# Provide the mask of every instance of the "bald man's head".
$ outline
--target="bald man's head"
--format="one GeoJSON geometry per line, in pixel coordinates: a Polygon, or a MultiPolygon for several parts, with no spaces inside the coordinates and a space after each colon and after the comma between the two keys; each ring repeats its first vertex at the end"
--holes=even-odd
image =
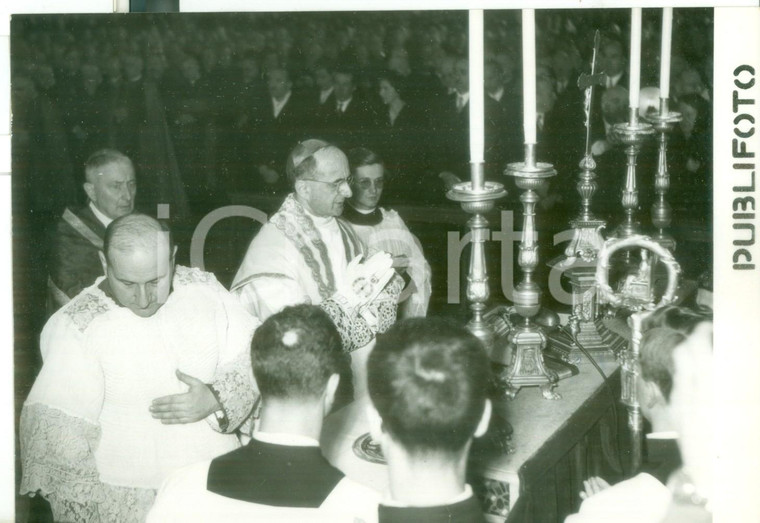
{"type": "Polygon", "coordinates": [[[107,228],[104,243],[104,249],[100,256],[111,295],[118,304],[129,309],[138,316],[146,317],[151,316],[167,301],[170,292],[176,249],[172,244],[171,234],[167,226],[146,215],[140,214],[131,214],[114,220],[107,228]]]}

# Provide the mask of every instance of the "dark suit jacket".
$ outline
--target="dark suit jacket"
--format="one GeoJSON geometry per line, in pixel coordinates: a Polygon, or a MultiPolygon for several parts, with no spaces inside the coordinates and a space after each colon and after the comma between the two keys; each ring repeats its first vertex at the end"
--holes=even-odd
{"type": "Polygon", "coordinates": [[[315,136],[325,139],[346,150],[355,147],[367,147],[371,149],[375,147],[373,140],[378,124],[378,115],[374,107],[357,91],[344,112],[338,112],[337,107],[337,102],[333,96],[322,106],[315,131],[315,136]]]}
{"type": "Polygon", "coordinates": [[[287,156],[294,145],[300,140],[304,139],[306,134],[305,125],[307,121],[308,109],[304,100],[299,93],[293,91],[288,101],[276,118],[274,114],[274,108],[271,96],[263,99],[257,109],[254,122],[254,141],[253,148],[255,152],[254,161],[257,165],[268,165],[279,172],[283,172],[287,156]]]}
{"type": "Polygon", "coordinates": [[[406,104],[391,125],[387,110],[382,114],[383,120],[377,129],[373,141],[384,163],[388,180],[383,195],[384,202],[419,202],[424,200],[426,191],[431,188],[425,184],[425,174],[429,165],[429,129],[426,115],[415,106],[406,104]]]}
{"type": "Polygon", "coordinates": [[[678,440],[674,438],[646,438],[646,459],[642,465],[642,471],[650,474],[661,482],[666,485],[671,474],[682,465],[682,462],[678,445],[678,440]]]}
{"type": "Polygon", "coordinates": [[[243,501],[265,505],[284,507],[318,508],[325,500],[344,477],[343,473],[331,465],[322,455],[319,447],[278,445],[252,439],[246,446],[216,458],[210,463],[207,482],[207,490],[222,496],[243,501]]]}
{"type": "Polygon", "coordinates": [[[66,209],[63,216],[58,220],[51,238],[51,257],[49,261],[49,275],[52,282],[56,287],[70,298],[74,297],[84,288],[92,284],[99,276],[103,275],[102,266],[98,255],[105,233],[105,228],[95,215],[88,205],[79,209],[66,209]],[[78,227],[84,226],[90,233],[84,233],[78,227]],[[96,245],[96,240],[100,240],[100,246],[96,245]]]}

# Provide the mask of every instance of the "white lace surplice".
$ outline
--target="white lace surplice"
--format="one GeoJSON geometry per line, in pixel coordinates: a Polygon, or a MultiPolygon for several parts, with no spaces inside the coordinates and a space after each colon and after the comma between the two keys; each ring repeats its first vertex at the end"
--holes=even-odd
{"type": "Polygon", "coordinates": [[[250,414],[257,394],[253,383],[248,346],[256,321],[208,273],[178,267],[169,301],[152,317],[140,318],[127,309],[118,306],[98,288],[99,280],[51,318],[43,331],[41,342],[44,364],[22,412],[21,432],[23,475],[21,493],[40,491],[51,500],[57,520],[124,521],[143,518],[157,489],[168,474],[180,467],[230,451],[240,445],[234,435],[221,433],[214,415],[201,422],[179,425],[164,425],[152,418],[148,409],[153,398],[185,392],[188,387],[175,376],[176,369],[215,386],[233,430],[250,414]]]}

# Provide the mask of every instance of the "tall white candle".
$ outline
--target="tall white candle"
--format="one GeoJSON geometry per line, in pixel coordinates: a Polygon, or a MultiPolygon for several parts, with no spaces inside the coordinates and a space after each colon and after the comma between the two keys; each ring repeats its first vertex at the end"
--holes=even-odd
{"type": "Polygon", "coordinates": [[[669,98],[670,78],[671,45],[672,37],[673,7],[663,8],[662,25],[661,55],[660,60],[660,98],[664,99],[669,98]]]}
{"type": "MultiPolygon", "coordinates": [[[[472,163],[482,163],[484,159],[485,140],[484,135],[484,45],[483,22],[483,10],[469,10],[469,122],[470,144],[470,159],[472,163]]],[[[473,188],[482,187],[482,179],[477,185],[473,179],[473,188]]]]}
{"type": "Polygon", "coordinates": [[[629,76],[630,80],[629,93],[629,108],[638,109],[639,103],[640,77],[641,59],[641,32],[642,8],[632,8],[631,23],[630,63],[630,69],[629,76]]]}
{"type": "Polygon", "coordinates": [[[526,144],[536,144],[536,66],[535,33],[535,11],[532,9],[522,9],[522,38],[523,60],[523,93],[524,135],[526,144]]]}

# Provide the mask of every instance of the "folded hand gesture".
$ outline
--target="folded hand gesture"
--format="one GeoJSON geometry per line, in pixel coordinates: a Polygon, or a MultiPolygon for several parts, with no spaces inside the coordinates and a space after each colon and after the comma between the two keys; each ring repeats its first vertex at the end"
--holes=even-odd
{"type": "Polygon", "coordinates": [[[393,260],[390,254],[383,252],[378,252],[365,261],[361,261],[362,256],[358,256],[348,263],[345,280],[340,283],[338,291],[347,299],[351,307],[362,308],[373,301],[386,285],[395,272],[392,266],[393,260]]]}

